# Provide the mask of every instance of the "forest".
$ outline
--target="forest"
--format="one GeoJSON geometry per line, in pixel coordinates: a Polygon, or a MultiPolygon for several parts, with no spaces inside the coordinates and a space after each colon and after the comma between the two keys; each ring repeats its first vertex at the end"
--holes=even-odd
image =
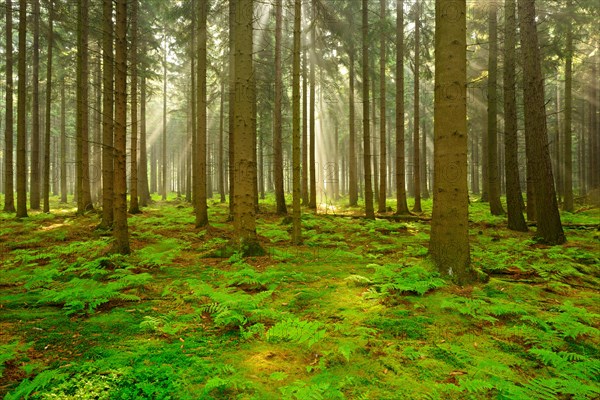
{"type": "Polygon", "coordinates": [[[589,0],[4,0],[0,6],[0,381],[1,399],[600,399],[600,1],[589,0]]]}

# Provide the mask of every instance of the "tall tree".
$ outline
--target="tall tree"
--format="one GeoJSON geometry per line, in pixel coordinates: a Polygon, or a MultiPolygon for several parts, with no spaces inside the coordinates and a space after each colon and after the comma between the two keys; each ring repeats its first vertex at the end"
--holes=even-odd
{"type": "Polygon", "coordinates": [[[163,58],[162,62],[163,66],[163,103],[162,126],[162,145],[161,160],[162,164],[161,195],[163,201],[167,199],[168,188],[167,187],[167,93],[168,81],[167,83],[168,75],[168,62],[167,58],[168,50],[168,46],[166,32],[166,26],[163,27],[164,33],[163,54],[163,58]]]}
{"type": "Polygon", "coordinates": [[[130,250],[127,217],[126,156],[127,88],[126,89],[127,71],[127,0],[116,0],[115,45],[115,115],[114,138],[115,167],[114,186],[114,226],[113,233],[114,239],[112,251],[121,254],[128,254],[130,250]]]}
{"type": "Polygon", "coordinates": [[[114,184],[114,150],[113,146],[114,140],[114,60],[113,42],[114,40],[113,29],[113,0],[103,0],[103,18],[102,41],[103,72],[102,123],[102,219],[100,225],[103,229],[108,229],[112,227],[114,219],[114,206],[113,202],[114,184]]]}
{"type": "Polygon", "coordinates": [[[372,174],[371,167],[371,156],[370,129],[369,112],[370,108],[369,101],[369,49],[368,34],[369,30],[368,21],[368,0],[362,0],[362,71],[363,85],[362,89],[363,113],[363,127],[364,179],[365,213],[367,218],[374,219],[372,174]]]}
{"type": "Polygon", "coordinates": [[[282,32],[283,23],[282,12],[282,0],[276,0],[275,5],[275,13],[276,17],[275,28],[275,84],[273,126],[273,149],[274,153],[273,168],[273,177],[275,186],[276,210],[277,214],[287,214],[287,210],[285,202],[284,186],[283,165],[282,125],[282,98],[283,92],[282,75],[281,54],[282,32]]]}
{"type": "Polygon", "coordinates": [[[36,210],[40,208],[40,110],[39,77],[39,64],[40,46],[39,42],[40,30],[40,7],[39,0],[33,0],[33,43],[32,66],[32,122],[31,137],[30,182],[30,208],[36,210]]]}
{"type": "Polygon", "coordinates": [[[535,0],[518,0],[521,46],[523,55],[524,97],[526,145],[530,150],[526,157],[531,158],[534,167],[531,171],[533,180],[534,201],[536,210],[537,234],[546,242],[550,244],[560,244],[566,241],[560,218],[554,185],[551,162],[549,154],[544,96],[544,82],[541,71],[541,62],[536,23],[535,0]]]}
{"type": "Polygon", "coordinates": [[[27,0],[19,0],[19,17],[18,40],[18,91],[17,114],[17,154],[16,177],[17,199],[16,218],[27,218],[26,194],[26,89],[27,73],[26,64],[27,0]]]}
{"type": "Polygon", "coordinates": [[[60,183],[61,203],[67,203],[67,161],[66,119],[66,95],[65,72],[63,71],[61,75],[60,92],[60,183]]]}
{"type": "Polygon", "coordinates": [[[77,3],[78,18],[77,25],[77,126],[76,142],[77,142],[76,160],[77,176],[76,182],[77,194],[77,211],[80,213],[93,209],[90,187],[89,164],[89,97],[88,99],[89,87],[88,81],[89,73],[88,39],[89,27],[89,0],[82,0],[77,3]]]}
{"type": "Polygon", "coordinates": [[[228,130],[229,128],[228,144],[229,148],[228,152],[229,178],[229,211],[230,219],[235,218],[235,203],[234,199],[235,193],[235,186],[234,179],[235,177],[236,163],[234,151],[234,129],[235,121],[234,117],[235,109],[235,95],[236,81],[235,58],[235,48],[236,50],[235,33],[236,25],[235,21],[236,11],[236,0],[229,0],[229,17],[228,21],[229,25],[229,69],[228,73],[229,77],[229,95],[228,97],[229,107],[228,130]]]}
{"type": "MultiPolygon", "coordinates": [[[[572,19],[570,18],[567,24],[566,44],[565,65],[565,102],[564,135],[564,155],[563,159],[564,165],[564,210],[571,212],[574,210],[573,200],[572,142],[572,86],[573,77],[572,75],[573,53],[573,28],[572,19]]],[[[567,0],[566,9],[569,16],[571,14],[573,6],[572,0],[567,0]]]]}
{"type": "Polygon", "coordinates": [[[437,0],[435,12],[435,90],[434,113],[434,189],[433,208],[429,251],[440,272],[453,278],[460,284],[467,284],[475,280],[475,274],[471,268],[468,228],[467,146],[466,67],[466,0],[437,0]]]}
{"type": "Polygon", "coordinates": [[[6,69],[6,93],[5,126],[5,147],[4,164],[5,180],[4,178],[5,188],[4,193],[5,195],[4,212],[15,212],[14,197],[13,142],[14,133],[13,128],[14,111],[13,110],[13,54],[12,31],[13,27],[12,18],[12,0],[6,0],[5,8],[6,14],[6,55],[5,59],[6,69]]]}
{"type": "Polygon", "coordinates": [[[50,203],[49,199],[50,195],[50,153],[51,131],[51,114],[52,92],[52,65],[54,38],[53,26],[54,14],[54,0],[48,0],[48,22],[47,47],[48,45],[47,56],[46,83],[46,98],[45,111],[46,115],[45,120],[44,160],[43,199],[43,211],[47,213],[50,211],[50,203]]]}
{"type": "Polygon", "coordinates": [[[396,214],[402,215],[409,214],[406,196],[405,155],[405,143],[404,114],[405,110],[404,99],[404,0],[397,0],[396,39],[396,141],[396,186],[397,208],[396,214]]]}
{"type": "Polygon", "coordinates": [[[516,11],[515,0],[505,0],[504,59],[503,79],[504,89],[504,122],[505,140],[504,144],[505,160],[506,194],[509,229],[517,231],[527,231],[527,226],[521,206],[523,202],[519,175],[518,152],[517,121],[516,88],[515,90],[516,80],[515,74],[516,66],[515,56],[516,42],[516,11]]]}
{"type": "Polygon", "coordinates": [[[293,144],[292,154],[293,162],[293,210],[292,243],[296,245],[302,243],[301,230],[301,192],[300,177],[301,173],[300,152],[301,143],[300,132],[300,58],[301,14],[301,0],[294,0],[294,22],[293,45],[292,90],[292,112],[293,136],[292,140],[293,144]]]}
{"type": "Polygon", "coordinates": [[[309,201],[308,174],[309,170],[308,165],[308,70],[307,47],[305,43],[302,49],[302,175],[301,179],[302,183],[302,204],[308,207],[309,201]]]}
{"type": "Polygon", "coordinates": [[[140,207],[146,207],[151,200],[149,190],[148,175],[148,168],[146,132],[146,104],[147,100],[146,91],[146,79],[144,74],[142,74],[140,82],[140,147],[139,145],[140,151],[138,173],[138,181],[139,203],[140,207]]]}
{"type": "Polygon", "coordinates": [[[207,177],[206,146],[207,124],[207,92],[206,83],[207,61],[207,18],[208,6],[207,1],[199,1],[197,54],[198,58],[197,63],[197,73],[196,82],[197,86],[196,95],[197,116],[196,125],[197,129],[196,136],[196,167],[194,174],[198,177],[193,181],[197,186],[193,197],[195,209],[195,223],[196,227],[202,227],[208,224],[206,177],[207,177]]]}
{"type": "Polygon", "coordinates": [[[488,192],[490,207],[491,215],[500,215],[504,213],[500,200],[500,178],[498,166],[497,120],[497,60],[498,56],[497,43],[497,10],[495,1],[488,4],[489,43],[488,76],[487,89],[488,93],[487,106],[487,129],[488,147],[487,151],[488,179],[488,192]]]}
{"type": "MultiPolygon", "coordinates": [[[[351,37],[349,41],[349,48],[348,52],[349,60],[349,139],[348,149],[349,179],[349,206],[356,206],[358,202],[358,185],[357,181],[358,175],[357,170],[356,143],[355,114],[355,47],[353,37],[351,37]]],[[[354,28],[354,11],[353,7],[349,7],[349,30],[351,33],[354,28]]]]}
{"type": "Polygon", "coordinates": [[[138,108],[138,8],[139,10],[138,0],[131,0],[130,30],[131,34],[130,57],[130,73],[131,95],[131,144],[130,177],[130,204],[129,213],[136,214],[140,212],[138,194],[138,108]]]}
{"type": "Polygon", "coordinates": [[[316,161],[315,146],[316,142],[315,119],[315,113],[316,109],[315,105],[316,95],[315,86],[316,56],[316,0],[311,0],[312,18],[313,23],[311,29],[310,52],[309,62],[310,68],[310,91],[309,108],[310,112],[309,121],[309,155],[310,163],[309,167],[310,173],[309,183],[310,187],[309,198],[309,209],[317,209],[316,200],[316,161]]]}
{"type": "Polygon", "coordinates": [[[378,212],[382,213],[386,212],[387,180],[387,159],[386,136],[386,84],[387,80],[386,73],[386,37],[385,33],[386,23],[386,0],[380,0],[380,18],[381,22],[380,43],[380,126],[380,133],[379,170],[380,180],[378,204],[378,212]]]}
{"type": "Polygon", "coordinates": [[[233,137],[235,159],[234,178],[234,223],[237,241],[243,253],[247,255],[260,254],[262,251],[256,235],[256,211],[254,199],[255,188],[256,164],[254,158],[255,149],[253,145],[255,110],[253,103],[255,99],[255,86],[252,51],[253,47],[253,20],[254,0],[238,0],[235,6],[235,25],[233,37],[236,47],[234,58],[235,80],[235,89],[234,116],[233,137]]]}
{"type": "Polygon", "coordinates": [[[419,142],[420,114],[420,49],[420,12],[421,12],[419,0],[416,0],[414,11],[415,24],[414,35],[415,44],[414,53],[414,83],[413,134],[413,171],[414,191],[415,203],[414,201],[413,211],[418,213],[422,212],[421,201],[421,187],[420,164],[420,146],[419,142]]]}

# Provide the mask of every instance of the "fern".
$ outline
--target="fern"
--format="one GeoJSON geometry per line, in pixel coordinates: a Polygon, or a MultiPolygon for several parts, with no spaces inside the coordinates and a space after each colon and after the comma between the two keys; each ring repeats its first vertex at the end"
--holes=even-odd
{"type": "Polygon", "coordinates": [[[33,392],[52,386],[54,386],[67,379],[68,375],[57,370],[45,370],[36,376],[33,380],[25,379],[19,385],[12,393],[7,394],[4,398],[6,400],[28,399],[33,392]]]}
{"type": "Polygon", "coordinates": [[[371,284],[372,284],[372,280],[366,277],[359,275],[354,274],[349,276],[344,279],[347,282],[355,285],[356,286],[367,286],[371,284]]]}
{"type": "Polygon", "coordinates": [[[402,268],[400,266],[386,265],[387,266],[379,267],[374,277],[374,281],[379,287],[381,292],[390,295],[398,293],[414,293],[422,295],[431,290],[445,286],[445,281],[439,277],[438,272],[431,272],[419,265],[402,268]]]}
{"type": "Polygon", "coordinates": [[[312,321],[300,320],[297,318],[288,318],[287,320],[277,323],[268,330],[266,334],[266,340],[270,342],[275,342],[286,341],[300,344],[304,344],[310,347],[323,338],[326,332],[323,328],[323,324],[317,321],[312,321]]]}

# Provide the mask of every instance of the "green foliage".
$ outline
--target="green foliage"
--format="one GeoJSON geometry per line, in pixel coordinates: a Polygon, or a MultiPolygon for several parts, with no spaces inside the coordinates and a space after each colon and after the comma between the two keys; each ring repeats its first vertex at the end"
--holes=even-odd
{"type": "Polygon", "coordinates": [[[33,380],[24,379],[14,391],[6,395],[4,399],[7,400],[28,399],[32,393],[43,389],[51,387],[60,383],[67,379],[68,375],[58,370],[46,370],[37,375],[33,380]]]}
{"type": "Polygon", "coordinates": [[[283,399],[288,400],[296,399],[301,400],[312,399],[316,400],[327,399],[344,399],[345,397],[342,392],[329,382],[324,382],[313,384],[307,384],[306,382],[297,380],[291,385],[279,388],[280,392],[282,393],[283,399]]]}
{"type": "Polygon", "coordinates": [[[393,264],[387,264],[383,266],[378,266],[374,275],[373,280],[380,292],[386,295],[413,293],[421,296],[431,290],[445,286],[445,281],[439,277],[438,272],[433,272],[420,265],[415,265],[406,267],[401,265],[393,264]]]}
{"type": "Polygon", "coordinates": [[[163,239],[155,244],[143,247],[134,253],[135,257],[139,260],[139,264],[148,267],[164,267],[172,264],[174,258],[178,256],[182,251],[189,246],[176,239],[163,239]]]}
{"type": "Polygon", "coordinates": [[[325,335],[326,331],[323,324],[317,321],[313,321],[301,320],[295,317],[291,317],[272,326],[266,333],[266,340],[270,342],[275,342],[286,341],[294,343],[303,344],[310,347],[322,339],[325,335]]]}

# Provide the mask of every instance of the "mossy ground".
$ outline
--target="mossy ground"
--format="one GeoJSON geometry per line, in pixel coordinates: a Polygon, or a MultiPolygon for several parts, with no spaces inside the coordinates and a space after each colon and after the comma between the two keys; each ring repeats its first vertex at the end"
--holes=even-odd
{"type": "MultiPolygon", "coordinates": [[[[77,218],[72,205],[59,204],[53,197],[52,214],[30,212],[30,218],[18,221],[12,215],[0,213],[0,395],[6,398],[173,399],[339,399],[596,398],[600,395],[600,241],[598,229],[567,228],[568,244],[552,248],[535,242],[533,234],[508,231],[504,217],[491,217],[485,204],[471,203],[471,236],[473,265],[490,276],[487,282],[463,288],[442,282],[427,260],[428,222],[354,219],[361,209],[332,204],[317,215],[306,212],[303,217],[304,245],[290,248],[290,225],[274,214],[273,199],[262,201],[257,230],[266,256],[245,258],[225,250],[233,236],[226,205],[209,201],[210,228],[196,230],[191,206],[173,196],[166,202],[156,201],[141,214],[129,217],[132,254],[124,257],[106,254],[111,239],[108,233],[95,230],[100,218],[95,212],[77,218]]],[[[592,224],[600,221],[599,209],[583,209],[563,216],[564,222],[592,224]]],[[[431,202],[424,201],[425,214],[431,214],[431,202]]]]}

